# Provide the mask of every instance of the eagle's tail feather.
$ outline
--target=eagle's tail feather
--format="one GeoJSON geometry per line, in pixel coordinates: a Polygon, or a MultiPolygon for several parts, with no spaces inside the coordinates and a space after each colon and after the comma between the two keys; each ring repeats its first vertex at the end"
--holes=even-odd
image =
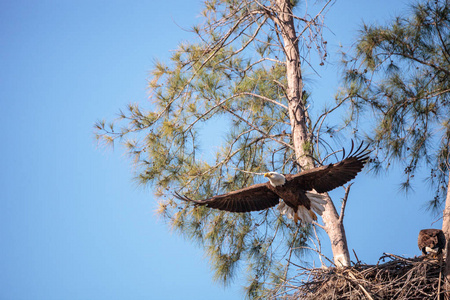
{"type": "Polygon", "coordinates": [[[324,205],[327,203],[325,199],[326,199],[326,196],[322,194],[320,194],[313,190],[314,191],[308,192],[306,192],[307,197],[310,199],[311,203],[311,207],[317,214],[322,215],[322,214],[325,209],[324,205]]]}
{"type": "Polygon", "coordinates": [[[305,207],[300,205],[298,207],[297,214],[302,221],[306,223],[312,223],[313,219],[311,214],[309,213],[312,212],[305,207]]]}
{"type": "Polygon", "coordinates": [[[295,214],[294,210],[285,204],[285,202],[281,201],[277,207],[281,214],[286,215],[286,217],[290,219],[294,219],[294,214],[295,214]]]}
{"type": "Polygon", "coordinates": [[[284,203],[286,202],[281,201],[280,202],[277,208],[280,212],[281,214],[285,215],[289,218],[292,218],[293,216],[293,210],[284,203]],[[290,211],[291,209],[292,211],[292,212],[290,211]]]}

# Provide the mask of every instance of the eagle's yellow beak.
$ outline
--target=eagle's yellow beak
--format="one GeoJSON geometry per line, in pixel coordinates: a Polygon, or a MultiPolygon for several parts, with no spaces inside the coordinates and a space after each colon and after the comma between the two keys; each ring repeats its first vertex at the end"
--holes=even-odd
{"type": "Polygon", "coordinates": [[[265,172],[264,177],[271,177],[271,174],[270,173],[266,173],[265,172]]]}

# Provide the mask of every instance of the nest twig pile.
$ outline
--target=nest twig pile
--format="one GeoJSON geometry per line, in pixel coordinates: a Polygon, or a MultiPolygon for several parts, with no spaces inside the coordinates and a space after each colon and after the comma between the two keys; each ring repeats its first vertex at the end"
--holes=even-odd
{"type": "Polygon", "coordinates": [[[289,284],[291,288],[289,297],[286,293],[282,298],[289,299],[384,299],[438,299],[444,293],[443,274],[443,265],[442,260],[425,258],[421,257],[410,259],[390,254],[385,254],[376,265],[368,265],[359,263],[352,267],[346,268],[312,269],[304,269],[302,273],[298,278],[304,278],[294,283],[292,280],[289,284]]]}

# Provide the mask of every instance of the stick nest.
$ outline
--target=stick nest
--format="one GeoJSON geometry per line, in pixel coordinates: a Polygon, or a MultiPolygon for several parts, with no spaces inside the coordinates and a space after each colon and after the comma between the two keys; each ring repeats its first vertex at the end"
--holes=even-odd
{"type": "MultiPolygon", "coordinates": [[[[285,299],[398,299],[439,299],[439,294],[443,294],[444,284],[441,280],[443,269],[442,259],[432,259],[421,257],[409,259],[390,254],[384,254],[376,265],[369,265],[358,263],[354,267],[342,268],[316,269],[304,269],[301,278],[308,278],[297,282],[296,287],[292,289],[290,296],[285,295],[285,299]]],[[[291,288],[295,282],[290,281],[291,288]]]]}

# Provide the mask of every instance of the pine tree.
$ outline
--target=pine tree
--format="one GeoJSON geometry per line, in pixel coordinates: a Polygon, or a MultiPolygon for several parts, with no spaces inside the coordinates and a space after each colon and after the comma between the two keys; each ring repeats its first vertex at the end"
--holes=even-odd
{"type": "MultiPolygon", "coordinates": [[[[404,180],[401,185],[406,190],[410,190],[416,174],[428,172],[427,181],[434,190],[434,194],[429,200],[429,209],[439,210],[445,204],[443,216],[443,232],[450,241],[450,188],[449,184],[450,128],[450,6],[447,0],[420,1],[412,7],[409,17],[397,17],[387,26],[376,26],[364,25],[356,45],[354,58],[345,54],[345,73],[346,90],[343,94],[350,98],[350,119],[362,126],[361,115],[368,111],[374,113],[376,120],[373,128],[367,130],[369,140],[378,146],[374,164],[375,169],[390,165],[394,161],[399,161],[404,164],[404,180]]],[[[450,282],[450,259],[447,257],[447,282],[450,282]]]]}
{"type": "MultiPolygon", "coordinates": [[[[174,201],[172,193],[176,191],[196,199],[201,199],[247,186],[263,179],[254,174],[270,170],[282,173],[293,173],[313,167],[331,151],[320,135],[323,120],[329,112],[320,115],[313,123],[308,114],[308,97],[302,79],[302,64],[308,62],[305,58],[312,53],[318,53],[322,65],[327,56],[326,42],[322,37],[324,14],[331,1],[302,12],[302,18],[295,14],[307,8],[292,0],[255,1],[213,0],[204,2],[203,23],[191,29],[199,39],[182,43],[173,53],[170,63],[156,62],[149,81],[152,105],[146,109],[139,105],[129,105],[128,110],[120,112],[119,119],[109,124],[103,121],[97,123],[97,138],[112,145],[118,139],[125,144],[137,167],[138,179],[141,183],[152,187],[160,199],[159,212],[177,231],[203,245],[210,259],[217,278],[228,283],[239,266],[246,266],[249,279],[247,292],[250,297],[269,298],[282,291],[283,285],[291,274],[291,264],[302,264],[302,252],[311,245],[307,243],[313,229],[311,226],[300,227],[285,219],[272,209],[255,213],[238,214],[212,210],[174,201]],[[227,137],[212,159],[202,149],[201,128],[218,123],[227,125],[227,137]]],[[[340,216],[329,198],[323,217],[323,227],[330,238],[336,266],[348,266],[350,261],[343,223],[343,212],[340,216]]]]}

